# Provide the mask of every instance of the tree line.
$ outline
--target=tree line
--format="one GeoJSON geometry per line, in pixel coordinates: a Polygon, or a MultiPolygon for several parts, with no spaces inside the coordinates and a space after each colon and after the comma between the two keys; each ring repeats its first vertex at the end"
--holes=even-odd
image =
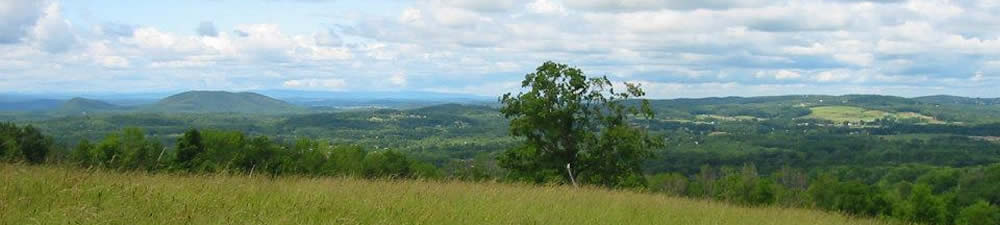
{"type": "Polygon", "coordinates": [[[93,143],[84,139],[70,149],[60,149],[48,138],[29,125],[22,127],[9,123],[2,123],[0,127],[0,139],[3,147],[0,152],[0,159],[9,162],[23,162],[33,164],[48,163],[64,163],[90,168],[160,172],[213,173],[219,172],[274,175],[345,176],[373,178],[439,178],[447,175],[431,164],[415,160],[400,152],[392,150],[370,150],[354,145],[340,145],[304,138],[288,143],[277,142],[265,136],[249,136],[237,131],[198,130],[193,128],[180,136],[174,146],[165,146],[158,140],[151,138],[140,128],[125,128],[93,143]]]}
{"type": "Polygon", "coordinates": [[[755,166],[750,164],[740,167],[719,167],[703,166],[697,174],[689,176],[676,173],[663,173],[649,176],[648,190],[678,196],[705,198],[752,206],[778,205],[786,207],[815,208],[860,216],[888,218],[925,224],[942,224],[983,225],[1000,223],[1000,168],[999,164],[962,168],[937,167],[922,165],[912,165],[884,168],[843,167],[820,171],[804,171],[800,169],[785,167],[768,175],[760,174],[755,166]],[[862,180],[862,175],[871,173],[885,174],[876,183],[869,183],[862,180]]]}

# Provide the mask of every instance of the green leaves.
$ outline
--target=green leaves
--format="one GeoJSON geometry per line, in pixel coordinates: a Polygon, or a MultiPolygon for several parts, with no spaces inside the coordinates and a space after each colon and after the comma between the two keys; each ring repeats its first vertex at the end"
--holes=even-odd
{"type": "Polygon", "coordinates": [[[31,125],[20,128],[14,124],[10,123],[2,123],[0,126],[0,160],[13,161],[24,161],[29,163],[36,164],[44,162],[51,149],[52,141],[40,133],[40,131],[31,125]]]}
{"type": "Polygon", "coordinates": [[[197,156],[201,154],[205,151],[205,147],[202,141],[201,133],[196,129],[191,129],[183,134],[183,136],[178,140],[177,145],[176,161],[183,169],[189,169],[193,167],[193,162],[197,156]]]}
{"type": "Polygon", "coordinates": [[[522,180],[547,181],[555,174],[561,174],[564,183],[574,180],[605,186],[620,186],[626,183],[635,184],[635,177],[641,177],[640,159],[650,156],[649,149],[659,144],[642,129],[630,124],[630,117],[652,118],[653,114],[646,99],[639,105],[627,104],[627,99],[640,97],[645,94],[637,84],[625,83],[626,92],[616,92],[610,80],[605,77],[587,78],[580,69],[552,62],[545,62],[532,73],[526,74],[521,86],[528,91],[516,94],[507,93],[500,98],[502,115],[510,119],[510,131],[512,135],[526,139],[522,146],[507,151],[500,158],[500,164],[522,180]]]}

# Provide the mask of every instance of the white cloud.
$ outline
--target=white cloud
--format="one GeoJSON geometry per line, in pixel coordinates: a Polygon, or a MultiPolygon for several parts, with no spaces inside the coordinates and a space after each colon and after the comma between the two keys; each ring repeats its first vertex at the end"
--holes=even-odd
{"type": "Polygon", "coordinates": [[[423,19],[423,16],[421,10],[412,8],[408,8],[404,10],[403,11],[399,17],[399,21],[403,23],[413,23],[419,21],[423,19]]]}
{"type": "Polygon", "coordinates": [[[389,77],[387,81],[392,85],[395,86],[399,87],[406,86],[407,84],[407,78],[405,73],[401,72],[396,72],[389,77]]]}
{"type": "Polygon", "coordinates": [[[701,9],[724,9],[748,7],[761,6],[768,4],[768,1],[754,0],[703,0],[699,1],[677,0],[566,0],[568,6],[585,10],[606,11],[640,11],[670,9],[684,10],[701,9]]]}
{"type": "Polygon", "coordinates": [[[870,53],[848,53],[846,54],[834,54],[833,57],[837,60],[843,62],[860,66],[867,66],[871,65],[874,60],[874,56],[870,53]]]}
{"type": "Polygon", "coordinates": [[[109,68],[125,68],[129,67],[129,62],[126,58],[118,56],[99,56],[97,59],[97,63],[102,66],[109,68]]]}
{"type": "Polygon", "coordinates": [[[40,47],[42,49],[48,52],[59,53],[67,51],[77,43],[77,38],[72,31],[71,25],[68,20],[63,19],[60,13],[60,5],[57,3],[51,3],[45,8],[43,17],[38,20],[32,32],[34,39],[40,47]]]}
{"type": "Polygon", "coordinates": [[[963,13],[963,9],[955,5],[951,4],[951,1],[943,0],[911,0],[906,3],[906,8],[910,10],[932,19],[942,19],[959,15],[963,13]]]}
{"type": "MultiPolygon", "coordinates": [[[[417,0],[392,4],[390,8],[332,16],[319,22],[256,24],[252,21],[228,21],[224,27],[211,23],[181,25],[181,32],[172,24],[118,24],[123,18],[108,14],[97,20],[59,9],[60,1],[9,1],[0,4],[0,72],[29,88],[44,89],[61,83],[36,81],[77,79],[64,74],[82,74],[95,85],[135,82],[125,88],[137,88],[176,80],[172,87],[230,87],[380,89],[415,89],[475,93],[497,93],[504,83],[516,83],[542,61],[551,60],[578,66],[592,75],[606,75],[617,80],[642,80],[677,89],[722,88],[714,90],[695,90],[694,94],[733,95],[732,88],[751,88],[753,93],[798,93],[805,91],[791,87],[806,87],[846,93],[855,91],[912,94],[920,87],[969,94],[968,82],[981,86],[1000,85],[1000,80],[992,79],[1000,70],[1000,31],[991,28],[1000,26],[1000,7],[986,2],[923,0],[899,1],[825,1],[803,0],[774,1],[528,0],[417,0]]],[[[1000,95],[994,90],[984,89],[984,95],[1000,95]]],[[[683,92],[661,92],[675,97],[683,92]]]]}
{"type": "Polygon", "coordinates": [[[439,0],[438,4],[445,5],[451,7],[460,8],[478,11],[489,12],[500,12],[510,10],[514,8],[518,3],[523,2],[520,0],[439,0]]]}
{"type": "Polygon", "coordinates": [[[45,7],[48,5],[47,1],[37,0],[5,0],[0,2],[0,21],[4,21],[0,25],[0,44],[8,44],[21,42],[23,38],[27,35],[30,30],[44,14],[45,7]]]}
{"type": "Polygon", "coordinates": [[[529,3],[526,7],[533,12],[541,14],[567,15],[566,9],[559,3],[548,0],[536,0],[533,2],[529,3]]]}
{"type": "Polygon", "coordinates": [[[843,81],[848,79],[851,78],[850,74],[845,73],[842,71],[825,71],[818,73],[815,77],[816,80],[822,82],[832,82],[843,81]]]}
{"type": "Polygon", "coordinates": [[[343,89],[347,87],[347,82],[342,79],[299,79],[295,80],[290,80],[283,82],[283,87],[292,88],[319,89],[343,89]]]}
{"type": "Polygon", "coordinates": [[[755,77],[760,78],[771,78],[779,80],[794,79],[800,78],[802,75],[798,72],[787,70],[779,70],[775,71],[759,71],[754,74],[755,77]]]}

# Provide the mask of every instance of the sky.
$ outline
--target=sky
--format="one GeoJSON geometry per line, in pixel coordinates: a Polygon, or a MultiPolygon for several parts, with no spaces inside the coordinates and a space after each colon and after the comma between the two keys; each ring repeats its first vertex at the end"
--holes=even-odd
{"type": "Polygon", "coordinates": [[[0,0],[0,92],[29,93],[136,93],[192,90],[423,91],[493,96],[518,90],[523,76],[549,60],[578,67],[590,76],[607,76],[614,81],[640,83],[651,98],[809,94],[880,94],[912,97],[941,94],[1000,98],[1000,0],[956,1],[934,0],[800,0],[778,1],[748,0],[399,0],[173,0],[169,1],[53,0],[0,0]]]}

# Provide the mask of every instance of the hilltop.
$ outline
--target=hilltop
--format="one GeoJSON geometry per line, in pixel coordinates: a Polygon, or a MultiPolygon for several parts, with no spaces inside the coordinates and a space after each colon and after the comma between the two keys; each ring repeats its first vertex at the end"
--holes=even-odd
{"type": "Polygon", "coordinates": [[[271,113],[294,112],[301,109],[287,102],[252,92],[241,92],[237,93],[233,92],[217,91],[190,91],[166,97],[155,104],[145,108],[149,111],[174,112],[211,112],[264,113],[271,113]]]}

